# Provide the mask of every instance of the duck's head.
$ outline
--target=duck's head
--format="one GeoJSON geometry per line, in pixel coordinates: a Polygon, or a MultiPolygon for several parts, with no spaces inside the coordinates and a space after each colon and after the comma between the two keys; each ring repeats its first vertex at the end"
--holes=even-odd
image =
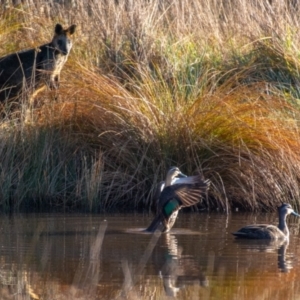
{"type": "Polygon", "coordinates": [[[173,185],[172,184],[172,182],[175,180],[173,179],[187,177],[187,175],[183,174],[178,167],[174,166],[168,170],[165,182],[165,186],[173,185]]]}
{"type": "Polygon", "coordinates": [[[291,214],[296,216],[300,217],[300,215],[294,211],[294,210],[291,205],[287,203],[283,203],[282,205],[278,207],[278,213],[281,214],[286,215],[286,216],[291,214]]]}

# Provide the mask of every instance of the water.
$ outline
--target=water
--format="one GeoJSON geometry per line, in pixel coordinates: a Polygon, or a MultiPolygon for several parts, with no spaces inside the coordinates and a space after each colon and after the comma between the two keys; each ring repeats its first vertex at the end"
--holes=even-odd
{"type": "Polygon", "coordinates": [[[300,299],[300,264],[299,257],[300,251],[299,228],[300,219],[290,216],[288,220],[291,236],[289,245],[281,245],[259,241],[237,241],[230,233],[247,224],[258,223],[277,224],[276,214],[248,214],[234,213],[228,216],[223,214],[191,213],[181,213],[172,231],[168,234],[157,235],[141,233],[141,229],[146,228],[153,216],[138,214],[97,215],[63,214],[40,214],[18,215],[10,217],[2,216],[0,226],[0,299],[224,299],[300,299]]]}

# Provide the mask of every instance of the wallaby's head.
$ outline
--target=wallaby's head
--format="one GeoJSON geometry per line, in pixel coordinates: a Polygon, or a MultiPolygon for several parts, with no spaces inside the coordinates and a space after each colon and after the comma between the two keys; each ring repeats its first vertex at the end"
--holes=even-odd
{"type": "Polygon", "coordinates": [[[62,25],[60,24],[56,24],[55,29],[55,33],[52,42],[52,44],[56,51],[60,51],[59,52],[64,55],[68,55],[72,47],[72,42],[70,38],[71,34],[72,36],[75,31],[76,27],[76,25],[72,25],[66,29],[63,29],[62,25]]]}

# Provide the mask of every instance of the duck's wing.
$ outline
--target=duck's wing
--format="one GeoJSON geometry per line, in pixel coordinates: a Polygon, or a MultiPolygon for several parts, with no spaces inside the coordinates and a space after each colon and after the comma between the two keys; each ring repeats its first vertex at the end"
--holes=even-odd
{"type": "Polygon", "coordinates": [[[191,206],[197,204],[201,200],[202,196],[206,193],[209,188],[210,184],[210,180],[204,180],[199,176],[194,176],[193,181],[197,183],[187,183],[175,184],[171,186],[164,188],[160,196],[159,201],[159,206],[164,207],[167,203],[171,201],[176,203],[178,203],[179,208],[191,206]]]}
{"type": "MultiPolygon", "coordinates": [[[[196,175],[196,176],[178,177],[174,178],[172,182],[172,185],[183,184],[190,184],[192,185],[201,183],[205,182],[205,181],[201,175],[196,175]]],[[[207,181],[209,181],[208,179],[207,181]]]]}

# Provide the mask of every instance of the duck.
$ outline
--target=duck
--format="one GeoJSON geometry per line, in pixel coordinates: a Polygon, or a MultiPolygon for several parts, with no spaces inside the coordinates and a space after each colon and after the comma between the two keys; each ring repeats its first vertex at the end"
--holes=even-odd
{"type": "Polygon", "coordinates": [[[182,178],[186,178],[188,176],[184,174],[183,174],[178,167],[174,166],[172,167],[170,167],[167,174],[166,179],[162,181],[157,184],[155,192],[152,198],[152,201],[153,205],[152,210],[154,214],[158,211],[159,198],[161,193],[166,185],[168,186],[171,185],[178,183],[180,183],[180,179],[182,182],[182,178]]]}
{"type": "Polygon", "coordinates": [[[289,214],[294,215],[300,218],[300,215],[294,211],[291,205],[287,203],[283,203],[278,209],[279,222],[278,226],[266,224],[260,224],[248,225],[242,228],[237,231],[232,233],[236,238],[255,239],[283,240],[289,240],[289,231],[288,227],[286,223],[286,219],[289,214]]]}
{"type": "Polygon", "coordinates": [[[188,207],[198,203],[209,188],[210,184],[210,180],[204,180],[201,175],[189,176],[183,174],[179,168],[175,166],[169,169],[166,176],[165,181],[160,183],[156,192],[157,206],[156,216],[145,231],[148,232],[154,232],[159,229],[162,232],[169,232],[175,223],[179,210],[184,207],[188,207]]]}

